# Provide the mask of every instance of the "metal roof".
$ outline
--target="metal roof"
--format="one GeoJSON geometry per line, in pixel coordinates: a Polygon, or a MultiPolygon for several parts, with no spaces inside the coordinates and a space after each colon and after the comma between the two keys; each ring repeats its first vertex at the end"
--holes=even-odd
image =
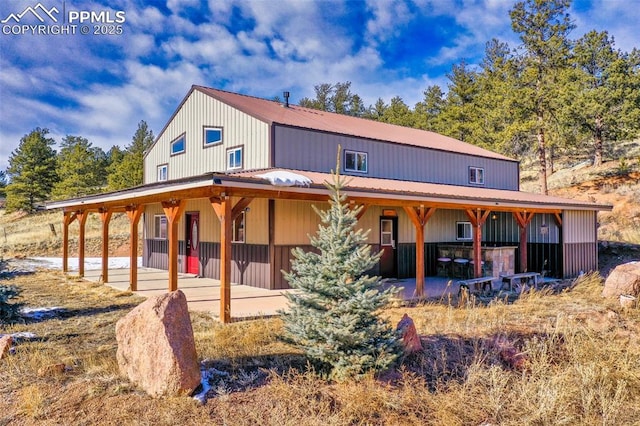
{"type": "Polygon", "coordinates": [[[200,86],[193,86],[191,91],[196,90],[269,124],[288,126],[355,137],[414,146],[501,160],[517,162],[518,161],[491,151],[438,133],[340,114],[302,107],[291,104],[287,107],[278,102],[200,86]]]}
{"type": "MultiPolygon", "coordinates": [[[[264,197],[302,199],[306,196],[326,196],[328,191],[324,184],[332,180],[332,174],[286,169],[263,169],[229,173],[213,173],[172,181],[154,183],[125,190],[61,201],[47,203],[47,209],[63,208],[67,210],[87,207],[96,209],[103,205],[108,207],[159,202],[160,198],[178,198],[188,192],[193,193],[197,190],[202,197],[213,196],[227,190],[233,196],[235,191],[242,191],[243,196],[247,196],[252,191],[260,192],[264,197]],[[258,176],[270,171],[284,171],[300,175],[310,180],[311,184],[307,186],[274,186],[267,180],[258,176]]],[[[355,176],[346,176],[345,191],[350,198],[359,199],[380,200],[380,204],[392,202],[410,205],[420,204],[442,206],[449,208],[483,208],[497,211],[523,209],[531,211],[574,210],[611,210],[613,206],[526,192],[417,182],[355,176]]]]}

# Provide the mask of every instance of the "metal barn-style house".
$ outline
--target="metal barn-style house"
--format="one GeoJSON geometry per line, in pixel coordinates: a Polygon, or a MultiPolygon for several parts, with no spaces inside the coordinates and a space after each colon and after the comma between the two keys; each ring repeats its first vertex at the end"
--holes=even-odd
{"type": "Polygon", "coordinates": [[[323,183],[331,180],[330,171],[336,167],[336,154],[340,145],[340,173],[348,176],[348,201],[359,209],[359,226],[371,230],[367,241],[383,254],[374,273],[387,277],[415,277],[418,297],[429,291],[427,276],[442,274],[466,277],[544,270],[557,277],[570,277],[597,268],[597,211],[612,209],[608,206],[519,191],[519,163],[514,159],[432,132],[290,105],[287,92],[283,103],[193,85],[144,158],[144,184],[131,189],[51,203],[47,208],[64,210],[63,268],[67,270],[69,224],[77,219],[80,225],[80,275],[84,274],[84,224],[89,213],[99,213],[103,223],[103,280],[108,283],[107,256],[109,221],[113,212],[126,212],[131,222],[131,290],[137,290],[136,250],[138,221],[143,220],[143,266],[168,270],[168,290],[178,289],[178,271],[221,280],[221,321],[230,321],[230,286],[232,282],[274,290],[289,288],[281,272],[289,267],[292,247],[310,248],[308,235],[315,233],[319,220],[311,205],[323,208],[329,194],[323,183]]]}

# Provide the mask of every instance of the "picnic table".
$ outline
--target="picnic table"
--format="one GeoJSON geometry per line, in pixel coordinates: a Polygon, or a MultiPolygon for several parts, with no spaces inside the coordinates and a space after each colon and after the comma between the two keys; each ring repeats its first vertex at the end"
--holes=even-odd
{"type": "Polygon", "coordinates": [[[488,293],[491,293],[493,291],[492,284],[494,277],[490,276],[488,277],[482,277],[462,280],[458,281],[459,286],[460,286],[458,294],[460,296],[463,291],[478,293],[484,293],[488,286],[488,293]]]}
{"type": "Polygon", "coordinates": [[[534,272],[526,272],[517,274],[503,275],[501,276],[502,282],[502,289],[504,290],[506,285],[509,291],[513,291],[514,285],[520,287],[522,291],[525,286],[529,286],[531,285],[536,288],[537,288],[540,277],[540,273],[534,272]]]}

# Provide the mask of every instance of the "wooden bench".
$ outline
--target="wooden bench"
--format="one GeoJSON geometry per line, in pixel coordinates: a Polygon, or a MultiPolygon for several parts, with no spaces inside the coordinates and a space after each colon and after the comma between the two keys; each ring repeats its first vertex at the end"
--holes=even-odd
{"type": "Polygon", "coordinates": [[[468,292],[480,293],[484,294],[488,286],[489,294],[493,291],[492,284],[494,277],[479,277],[481,278],[476,278],[461,280],[457,282],[460,285],[458,295],[460,296],[463,290],[465,290],[468,292]],[[473,286],[473,291],[471,290],[473,286]]]}
{"type": "Polygon", "coordinates": [[[519,285],[522,291],[524,286],[533,285],[533,287],[537,288],[539,279],[540,277],[540,273],[534,272],[528,272],[524,273],[521,273],[501,276],[502,282],[502,289],[504,290],[506,285],[509,291],[513,291],[514,284],[519,285]]]}

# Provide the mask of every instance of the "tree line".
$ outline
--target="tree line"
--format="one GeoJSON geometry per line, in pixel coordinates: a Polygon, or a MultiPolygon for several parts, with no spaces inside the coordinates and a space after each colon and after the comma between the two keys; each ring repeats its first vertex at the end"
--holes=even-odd
{"type": "Polygon", "coordinates": [[[133,187],[143,183],[143,156],[145,151],[150,148],[155,139],[145,120],[140,122],[130,144],[123,149],[116,145],[107,152],[95,146],[85,137],[69,135],[62,139],[59,153],[54,148],[56,141],[49,136],[49,130],[45,128],[36,128],[21,138],[19,146],[10,154],[7,172],[0,172],[0,196],[6,196],[6,210],[10,212],[19,210],[33,212],[46,200],[58,200],[78,197],[133,187]]]}
{"type": "Polygon", "coordinates": [[[464,60],[454,65],[449,73],[446,91],[437,85],[427,87],[420,102],[411,108],[397,95],[388,104],[381,98],[368,108],[364,107],[361,97],[351,91],[351,82],[326,83],[315,85],[315,98],[302,98],[301,106],[372,119],[399,125],[414,127],[439,133],[517,158],[533,154],[538,158],[540,191],[547,194],[547,175],[553,172],[554,160],[570,150],[591,156],[596,167],[602,163],[606,146],[621,140],[632,139],[640,135],[640,52],[636,47],[629,53],[616,49],[614,37],[606,31],[590,31],[575,41],[569,37],[575,26],[568,12],[571,0],[527,0],[516,3],[510,13],[512,30],[519,36],[521,44],[513,47],[496,39],[487,41],[483,58],[478,67],[470,67],[464,60]]]}

